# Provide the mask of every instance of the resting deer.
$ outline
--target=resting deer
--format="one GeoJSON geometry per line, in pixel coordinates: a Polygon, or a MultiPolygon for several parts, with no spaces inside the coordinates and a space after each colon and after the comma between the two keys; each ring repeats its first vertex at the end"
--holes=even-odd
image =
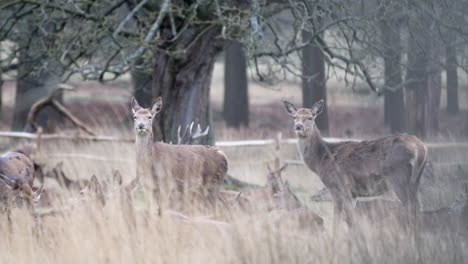
{"type": "MultiPolygon", "coordinates": [[[[280,225],[289,229],[294,225],[304,230],[315,230],[323,228],[323,220],[320,216],[316,214],[304,204],[301,201],[293,192],[288,182],[282,179],[281,172],[285,169],[286,165],[272,169],[268,166],[269,172],[267,178],[267,182],[265,186],[260,188],[245,192],[227,191],[222,191],[221,194],[230,208],[237,208],[242,212],[250,214],[255,213],[257,217],[262,212],[267,213],[269,220],[275,223],[275,227],[280,225]]],[[[239,214],[235,214],[236,219],[239,214]]]]}
{"type": "MultiPolygon", "coordinates": [[[[155,186],[156,194],[160,195],[162,191],[166,195],[172,194],[175,188],[182,192],[188,189],[202,189],[212,203],[216,202],[220,187],[224,180],[228,167],[227,159],[224,153],[216,147],[199,145],[177,145],[167,144],[160,142],[153,142],[153,131],[152,126],[153,120],[157,114],[161,111],[163,102],[161,97],[157,98],[150,108],[144,108],[139,105],[136,99],[132,96],[131,103],[131,107],[133,115],[136,140],[137,176],[138,180],[147,179],[152,179],[155,186]]],[[[161,202],[159,197],[157,202],[161,202]]]]}
{"type": "Polygon", "coordinates": [[[298,138],[298,148],[303,160],[307,167],[318,175],[326,187],[331,192],[334,202],[334,227],[343,211],[348,225],[352,227],[352,209],[355,198],[360,197],[378,196],[392,189],[410,214],[409,223],[414,223],[419,207],[417,192],[421,174],[426,163],[427,149],[424,143],[414,136],[403,134],[389,136],[373,140],[358,142],[349,141],[336,143],[326,142],[322,137],[315,123],[316,117],[321,113],[324,101],[320,99],[311,109],[305,108],[298,109],[291,103],[284,99],[284,103],[287,113],[294,118],[294,130],[298,138]]]}

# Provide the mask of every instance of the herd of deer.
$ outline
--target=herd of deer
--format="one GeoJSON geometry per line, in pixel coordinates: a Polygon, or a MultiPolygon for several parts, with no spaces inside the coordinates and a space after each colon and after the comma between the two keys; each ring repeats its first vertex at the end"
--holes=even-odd
{"type": "MultiPolygon", "coordinates": [[[[160,210],[170,208],[174,199],[179,200],[181,194],[196,193],[200,199],[216,209],[219,203],[231,208],[236,207],[244,211],[255,211],[264,205],[264,210],[283,209],[309,215],[304,219],[314,225],[322,225],[323,221],[320,217],[310,212],[291,190],[289,184],[281,179],[281,172],[284,168],[277,161],[276,168],[270,170],[266,187],[244,193],[222,190],[222,185],[228,172],[228,163],[226,155],[217,147],[198,145],[176,145],[153,141],[153,119],[162,109],[162,98],[157,98],[150,108],[144,108],[132,97],[131,106],[134,122],[137,168],[136,177],[126,186],[122,185],[122,178],[118,171],[114,174],[113,183],[103,184],[94,176],[89,180],[81,181],[73,181],[64,176],[59,166],[50,172],[63,186],[80,190],[82,195],[94,194],[104,206],[106,193],[111,192],[109,187],[130,192],[139,187],[148,189],[158,203],[160,210]]],[[[297,108],[290,102],[284,101],[285,110],[294,120],[294,130],[298,139],[298,149],[303,160],[307,167],[318,175],[323,183],[330,192],[334,203],[334,227],[344,218],[349,228],[355,224],[354,212],[357,198],[364,197],[379,196],[387,192],[393,192],[406,210],[405,224],[410,227],[414,226],[420,212],[417,196],[418,187],[427,159],[427,149],[424,143],[416,137],[404,134],[394,135],[373,140],[357,142],[353,141],[330,143],[323,139],[315,123],[316,117],[321,113],[324,103],[322,99],[310,108],[297,108]]],[[[7,153],[0,157],[0,192],[4,208],[8,208],[15,202],[21,199],[33,207],[40,200],[44,185],[39,188],[33,187],[36,171],[35,165],[26,152],[17,151],[7,153]]],[[[463,207],[464,214],[468,214],[468,201],[463,207]]]]}

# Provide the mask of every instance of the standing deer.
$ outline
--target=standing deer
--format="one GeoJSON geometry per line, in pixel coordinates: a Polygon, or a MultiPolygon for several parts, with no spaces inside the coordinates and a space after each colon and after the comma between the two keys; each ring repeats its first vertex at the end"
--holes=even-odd
{"type": "Polygon", "coordinates": [[[311,109],[305,108],[298,109],[291,103],[284,99],[284,105],[288,114],[294,118],[294,130],[298,138],[298,148],[303,160],[307,167],[318,175],[326,187],[331,192],[334,202],[334,227],[344,211],[348,226],[352,226],[352,210],[355,197],[361,197],[378,196],[392,189],[408,211],[410,226],[415,224],[416,215],[419,211],[419,205],[417,197],[417,191],[423,169],[426,163],[427,149],[424,143],[414,136],[403,134],[389,136],[373,140],[358,142],[347,141],[336,143],[328,143],[321,137],[320,132],[315,123],[315,119],[321,112],[324,104],[323,100],[316,102],[311,109]]]}
{"type": "MultiPolygon", "coordinates": [[[[169,195],[175,192],[175,188],[182,192],[191,189],[197,190],[201,188],[210,202],[215,203],[218,196],[220,187],[224,180],[228,167],[227,159],[224,153],[216,147],[200,145],[177,145],[167,144],[160,142],[153,142],[153,132],[152,125],[154,117],[162,110],[162,97],[157,98],[150,108],[144,108],[139,105],[136,99],[131,97],[131,106],[136,137],[137,179],[144,180],[152,179],[155,186],[155,193],[159,196],[162,194],[169,195]]],[[[158,197],[159,202],[165,197],[158,197]]]]}

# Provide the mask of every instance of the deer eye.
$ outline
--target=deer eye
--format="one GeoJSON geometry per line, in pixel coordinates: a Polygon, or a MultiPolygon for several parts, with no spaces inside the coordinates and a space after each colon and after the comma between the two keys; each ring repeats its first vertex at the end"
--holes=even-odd
{"type": "Polygon", "coordinates": [[[309,121],[313,121],[314,118],[312,117],[308,117],[307,120],[309,121]]]}
{"type": "Polygon", "coordinates": [[[153,116],[148,116],[148,119],[151,119],[152,117],[153,116]]]}
{"type": "Polygon", "coordinates": [[[293,116],[293,120],[296,120],[298,118],[295,116],[293,116]]]}
{"type": "Polygon", "coordinates": [[[138,117],[134,116],[133,115],[133,119],[136,119],[138,117]]]}

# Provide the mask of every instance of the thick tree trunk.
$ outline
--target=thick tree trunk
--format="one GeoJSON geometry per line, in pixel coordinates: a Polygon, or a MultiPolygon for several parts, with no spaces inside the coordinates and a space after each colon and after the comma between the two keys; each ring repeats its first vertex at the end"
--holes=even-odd
{"type": "Polygon", "coordinates": [[[135,69],[131,71],[132,82],[134,90],[133,95],[141,105],[145,107],[149,107],[155,98],[153,98],[152,93],[152,72],[144,69],[135,69]]]}
{"type": "MultiPolygon", "coordinates": [[[[324,55],[320,48],[313,44],[305,47],[302,51],[302,86],[303,106],[310,108],[316,102],[322,99],[325,100],[325,105],[321,114],[317,117],[316,122],[317,126],[324,135],[329,134],[329,129],[327,105],[327,98],[325,74],[325,64],[324,55]]],[[[307,31],[302,31],[302,37],[303,41],[308,41],[313,35],[307,31]]]]}
{"type": "Polygon", "coordinates": [[[385,123],[389,125],[392,132],[401,132],[405,131],[405,122],[406,124],[404,97],[404,90],[402,86],[401,57],[401,45],[400,28],[397,23],[390,23],[387,21],[382,21],[380,24],[381,36],[383,52],[384,66],[384,80],[386,89],[384,94],[385,98],[384,103],[384,113],[385,123]]]}
{"type": "Polygon", "coordinates": [[[439,44],[435,45],[432,45],[430,52],[429,74],[428,87],[428,104],[427,108],[428,113],[427,120],[427,128],[428,134],[433,136],[438,134],[439,128],[439,117],[441,98],[442,78],[441,55],[442,51],[439,44]]]}
{"type": "MultiPolygon", "coordinates": [[[[167,44],[166,49],[185,50],[185,52],[172,55],[165,52],[156,51],[154,57],[153,86],[153,96],[162,96],[163,100],[163,109],[158,118],[154,123],[155,136],[155,140],[163,140],[166,142],[177,142],[177,130],[180,125],[182,129],[192,122],[199,123],[202,127],[210,126],[210,132],[208,136],[196,140],[194,143],[199,144],[214,144],[213,130],[214,128],[211,122],[211,112],[209,98],[209,93],[212,74],[216,55],[222,50],[222,41],[215,38],[219,35],[220,29],[216,27],[212,27],[207,29],[200,26],[186,29],[175,41],[167,44]]],[[[161,38],[167,40],[172,38],[169,27],[164,27],[161,32],[161,38]]]]}
{"type": "Polygon", "coordinates": [[[233,127],[238,128],[241,126],[248,126],[249,122],[248,82],[247,77],[246,59],[244,52],[240,43],[236,41],[230,41],[226,43],[225,50],[225,60],[224,83],[224,102],[223,113],[225,122],[228,127],[233,127]]]}
{"type": "Polygon", "coordinates": [[[457,59],[457,54],[456,49],[454,44],[455,38],[452,33],[448,33],[448,36],[446,40],[445,50],[446,62],[446,77],[447,99],[447,112],[451,114],[455,114],[459,112],[458,86],[458,81],[457,66],[458,68],[457,59]]]}
{"type": "Polygon", "coordinates": [[[418,32],[413,32],[409,36],[408,61],[408,66],[406,78],[408,83],[406,87],[407,122],[408,129],[411,133],[421,137],[426,137],[427,100],[428,96],[427,90],[428,84],[428,58],[429,44],[428,46],[429,38],[424,34],[418,34],[418,32]]]}

